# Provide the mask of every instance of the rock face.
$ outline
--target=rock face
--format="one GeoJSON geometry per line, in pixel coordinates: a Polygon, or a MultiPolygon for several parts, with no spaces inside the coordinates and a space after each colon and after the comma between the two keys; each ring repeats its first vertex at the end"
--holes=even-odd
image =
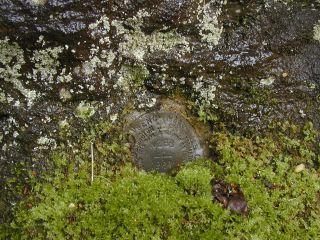
{"type": "MultiPolygon", "coordinates": [[[[43,151],[55,148],[64,139],[59,139],[59,130],[70,121],[76,122],[80,129],[84,122],[108,119],[114,122],[129,102],[138,110],[151,110],[159,97],[173,96],[176,92],[192,102],[195,113],[215,127],[220,122],[231,131],[248,134],[265,129],[270,123],[287,120],[302,124],[306,121],[312,121],[315,127],[319,129],[319,75],[320,53],[319,42],[313,37],[315,25],[320,18],[319,4],[313,1],[261,1],[145,0],[92,0],[88,1],[66,0],[16,0],[18,1],[0,1],[0,129],[1,160],[0,165],[0,189],[5,189],[8,179],[14,180],[16,166],[25,169],[31,166],[41,165],[41,161],[33,162],[31,158],[43,151]]],[[[1,201],[10,204],[9,197],[3,195],[1,201]]],[[[70,144],[78,136],[70,136],[70,144]]]]}

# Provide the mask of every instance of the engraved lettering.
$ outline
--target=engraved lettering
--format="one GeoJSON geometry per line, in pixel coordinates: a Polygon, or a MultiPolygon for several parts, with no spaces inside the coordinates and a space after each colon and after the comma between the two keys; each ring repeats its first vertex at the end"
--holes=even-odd
{"type": "Polygon", "coordinates": [[[129,128],[129,134],[131,134],[135,140],[132,151],[133,151],[133,159],[137,166],[138,167],[148,171],[154,170],[162,172],[168,171],[179,164],[191,161],[202,152],[199,141],[195,134],[193,129],[186,120],[176,113],[164,112],[158,112],[156,113],[151,113],[140,116],[129,128]]]}

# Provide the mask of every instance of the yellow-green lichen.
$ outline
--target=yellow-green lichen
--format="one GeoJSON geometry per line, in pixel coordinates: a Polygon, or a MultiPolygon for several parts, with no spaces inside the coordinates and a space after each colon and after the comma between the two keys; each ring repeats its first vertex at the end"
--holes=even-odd
{"type": "Polygon", "coordinates": [[[141,64],[130,66],[132,65],[123,65],[120,70],[119,73],[118,81],[117,82],[117,86],[122,90],[126,92],[136,89],[143,85],[145,79],[147,79],[149,75],[149,72],[145,65],[141,64]]]}
{"type": "Polygon", "coordinates": [[[95,112],[95,107],[90,103],[83,101],[81,101],[77,107],[76,110],[76,116],[85,120],[91,117],[95,112]]]}
{"type": "Polygon", "coordinates": [[[68,119],[65,119],[59,122],[59,129],[62,130],[68,129],[70,126],[70,125],[67,120],[68,119]]]}

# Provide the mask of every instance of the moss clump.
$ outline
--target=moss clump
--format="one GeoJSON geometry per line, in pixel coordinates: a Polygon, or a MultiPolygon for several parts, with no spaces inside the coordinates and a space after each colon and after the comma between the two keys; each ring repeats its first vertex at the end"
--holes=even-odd
{"type": "MultiPolygon", "coordinates": [[[[187,230],[188,225],[193,224],[192,228],[197,229],[196,225],[205,219],[207,221],[213,221],[203,215],[207,211],[214,215],[214,209],[219,210],[215,213],[221,212],[218,205],[211,205],[211,197],[188,197],[181,188],[176,185],[175,179],[159,174],[154,175],[136,171],[128,166],[109,176],[98,176],[91,185],[85,170],[75,174],[69,175],[66,182],[63,176],[58,176],[49,183],[41,185],[38,192],[41,202],[35,204],[36,199],[32,199],[33,203],[32,209],[26,209],[17,213],[13,228],[18,230],[12,237],[16,239],[32,238],[45,239],[64,239],[68,238],[77,239],[88,239],[92,238],[101,239],[178,239],[183,236],[190,236],[190,231],[184,233],[183,229],[187,230]],[[196,207],[203,206],[202,214],[191,211],[184,212],[183,208],[190,205],[196,207]],[[189,219],[183,219],[187,213],[189,219]]],[[[21,203],[22,208],[27,207],[21,203]]],[[[209,186],[209,180],[205,183],[209,186]]]]}
{"type": "Polygon", "coordinates": [[[193,163],[193,165],[185,167],[177,173],[176,178],[176,180],[179,186],[183,188],[186,192],[192,195],[200,195],[209,196],[210,198],[211,192],[211,188],[209,184],[208,184],[212,178],[212,176],[209,168],[200,165],[194,165],[193,163]]]}

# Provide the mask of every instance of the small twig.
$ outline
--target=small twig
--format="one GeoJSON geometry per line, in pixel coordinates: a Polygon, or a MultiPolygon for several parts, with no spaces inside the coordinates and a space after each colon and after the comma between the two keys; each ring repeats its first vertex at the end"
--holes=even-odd
{"type": "Polygon", "coordinates": [[[91,183],[93,183],[94,173],[94,144],[95,143],[91,142],[91,183]]]}

